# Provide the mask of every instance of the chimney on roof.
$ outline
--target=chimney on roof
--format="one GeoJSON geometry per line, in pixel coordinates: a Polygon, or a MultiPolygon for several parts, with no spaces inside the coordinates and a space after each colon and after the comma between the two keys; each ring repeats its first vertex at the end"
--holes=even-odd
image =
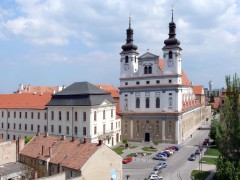
{"type": "Polygon", "coordinates": [[[64,135],[63,134],[61,140],[66,140],[66,136],[64,135]]]}
{"type": "Polygon", "coordinates": [[[88,143],[87,142],[87,138],[85,136],[84,138],[84,144],[88,143]]]}
{"type": "Polygon", "coordinates": [[[100,138],[99,141],[98,145],[101,146],[103,142],[102,138],[101,140],[100,138]]]}
{"type": "Polygon", "coordinates": [[[44,155],[44,145],[42,145],[42,155],[44,155]]]}
{"type": "Polygon", "coordinates": [[[52,155],[52,147],[49,147],[49,156],[51,159],[52,155]]]}
{"type": "Polygon", "coordinates": [[[75,137],[72,137],[72,142],[76,141],[75,140],[75,137]]]}

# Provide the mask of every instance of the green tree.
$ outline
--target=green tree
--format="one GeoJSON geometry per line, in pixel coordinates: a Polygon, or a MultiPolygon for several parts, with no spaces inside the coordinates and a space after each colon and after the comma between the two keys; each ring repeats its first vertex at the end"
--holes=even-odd
{"type": "Polygon", "coordinates": [[[210,131],[209,136],[212,140],[216,141],[216,137],[217,137],[219,132],[218,131],[220,124],[220,123],[217,119],[213,119],[211,123],[210,131]]]}
{"type": "Polygon", "coordinates": [[[226,84],[227,88],[226,95],[223,108],[221,110],[219,126],[217,126],[216,131],[216,139],[219,150],[222,153],[218,160],[217,165],[217,174],[218,178],[223,179],[237,180],[240,179],[240,141],[240,130],[239,107],[239,88],[240,86],[239,79],[235,73],[232,80],[230,76],[226,76],[226,84]]]}

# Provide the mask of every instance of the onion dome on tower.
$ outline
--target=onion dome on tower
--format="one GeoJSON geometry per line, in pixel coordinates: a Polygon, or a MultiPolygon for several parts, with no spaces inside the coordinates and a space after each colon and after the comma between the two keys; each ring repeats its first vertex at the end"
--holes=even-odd
{"type": "Polygon", "coordinates": [[[176,30],[176,25],[173,21],[173,8],[172,10],[172,20],[169,24],[169,38],[164,41],[165,47],[164,45],[163,50],[168,49],[177,48],[181,49],[182,48],[178,45],[180,45],[180,41],[175,37],[176,35],[175,28],[176,30]]]}
{"type": "Polygon", "coordinates": [[[131,15],[129,18],[129,27],[126,31],[127,36],[126,43],[127,44],[122,45],[122,48],[123,52],[136,52],[137,48],[138,48],[133,42],[133,29],[131,29],[131,15]]]}

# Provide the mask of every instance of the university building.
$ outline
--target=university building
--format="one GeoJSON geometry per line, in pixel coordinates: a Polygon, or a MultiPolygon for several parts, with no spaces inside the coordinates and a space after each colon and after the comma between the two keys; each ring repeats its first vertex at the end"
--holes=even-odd
{"type": "Polygon", "coordinates": [[[169,24],[169,37],[164,41],[163,52],[163,58],[150,52],[140,55],[137,50],[138,48],[133,41],[133,30],[131,27],[131,18],[129,21],[129,27],[126,31],[127,37],[126,43],[122,47],[120,63],[120,85],[119,89],[120,97],[120,114],[122,118],[122,138],[134,141],[145,142],[154,141],[173,143],[180,143],[194,131],[209,116],[211,111],[210,107],[206,107],[197,100],[193,90],[193,86],[182,69],[182,49],[180,46],[180,42],[176,37],[176,25],[173,20],[173,15],[172,20],[169,24]]]}

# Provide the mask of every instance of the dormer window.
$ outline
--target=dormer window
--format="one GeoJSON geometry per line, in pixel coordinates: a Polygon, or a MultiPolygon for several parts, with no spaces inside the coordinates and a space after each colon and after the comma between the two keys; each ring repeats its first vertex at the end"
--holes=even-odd
{"type": "Polygon", "coordinates": [[[172,59],[172,51],[170,51],[169,54],[169,59],[172,59]]]}
{"type": "Polygon", "coordinates": [[[128,61],[128,56],[126,56],[125,59],[125,63],[128,63],[129,59],[128,61]]]}

